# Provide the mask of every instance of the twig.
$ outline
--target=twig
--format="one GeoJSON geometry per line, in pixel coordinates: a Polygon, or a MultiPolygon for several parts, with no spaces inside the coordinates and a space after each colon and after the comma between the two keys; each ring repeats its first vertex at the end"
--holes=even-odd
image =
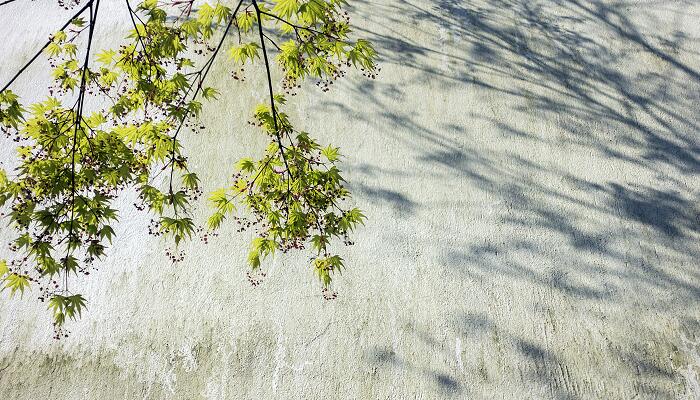
{"type": "MultiPolygon", "coordinates": [[[[265,64],[267,76],[267,80],[270,99],[271,109],[273,120],[274,133],[279,147],[282,158],[290,178],[287,182],[287,197],[289,197],[291,191],[290,186],[290,180],[293,179],[292,172],[287,161],[279,130],[273,90],[270,65],[266,49],[261,16],[262,12],[258,6],[257,1],[253,0],[253,5],[257,15],[258,23],[259,36],[265,64]]],[[[288,204],[285,208],[288,214],[288,204]]]]}
{"type": "Polygon", "coordinates": [[[88,36],[88,40],[85,58],[82,70],[81,84],[77,106],[72,147],[71,182],[71,218],[67,237],[68,237],[67,251],[65,259],[65,274],[64,291],[68,292],[68,267],[67,262],[71,252],[71,238],[74,234],[75,208],[75,198],[77,190],[75,179],[76,177],[76,162],[77,136],[79,128],[82,122],[82,115],[84,103],[89,60],[99,6],[99,0],[95,0],[93,9],[93,0],[91,0],[88,5],[90,10],[90,27],[88,36]]]}
{"type": "MultiPolygon", "coordinates": [[[[0,89],[0,93],[4,92],[28,67],[35,61],[52,42],[50,39],[46,44],[44,44],[36,54],[18,71],[2,89],[0,89]]],[[[80,16],[84,11],[92,6],[94,0],[90,0],[88,3],[69,19],[59,30],[60,31],[64,30],[67,27],[73,22],[73,20],[80,16]]],[[[8,0],[11,1],[16,1],[14,0],[8,0]]]]}

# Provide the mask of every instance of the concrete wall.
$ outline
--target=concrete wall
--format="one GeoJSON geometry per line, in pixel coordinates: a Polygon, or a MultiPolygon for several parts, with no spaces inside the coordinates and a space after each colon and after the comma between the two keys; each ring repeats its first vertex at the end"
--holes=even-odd
{"type": "MultiPolygon", "coordinates": [[[[435,399],[439,398],[570,399],[697,399],[700,395],[700,191],[700,112],[700,3],[693,1],[478,0],[352,1],[355,24],[379,47],[383,72],[376,82],[353,75],[326,95],[312,87],[292,100],[289,110],[299,126],[345,149],[345,174],[369,220],[357,235],[356,246],[341,250],[349,269],[337,282],[338,300],[324,301],[303,253],[276,257],[263,284],[253,289],[246,280],[245,254],[249,234],[237,234],[230,225],[208,245],[195,241],[186,245],[187,259],[172,266],[163,253],[166,244],[145,234],[149,216],[130,209],[133,193],[123,198],[122,222],[109,258],[83,283],[90,307],[65,341],[52,341],[48,311],[28,295],[23,300],[0,297],[0,399],[435,399]]],[[[193,164],[208,191],[224,184],[233,160],[260,152],[265,140],[244,124],[251,106],[263,97],[261,77],[250,76],[245,86],[226,80],[227,66],[220,64],[216,73],[227,97],[206,112],[210,132],[186,137],[193,164]]],[[[2,82],[62,20],[53,14],[36,26],[54,0],[19,1],[0,10],[2,65],[2,82]]],[[[98,34],[105,43],[121,36],[125,22],[120,2],[103,0],[107,21],[98,34]]],[[[16,90],[28,95],[42,85],[26,80],[16,90]]],[[[11,146],[3,143],[0,159],[11,164],[11,146]]],[[[3,243],[12,233],[2,227],[3,243]]]]}

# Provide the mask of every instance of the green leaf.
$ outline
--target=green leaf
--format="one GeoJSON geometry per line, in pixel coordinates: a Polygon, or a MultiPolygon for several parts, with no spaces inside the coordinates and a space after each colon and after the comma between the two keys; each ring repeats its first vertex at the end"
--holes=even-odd
{"type": "Polygon", "coordinates": [[[19,290],[22,296],[25,289],[29,287],[30,283],[27,276],[15,273],[11,273],[4,278],[4,286],[2,290],[9,289],[11,290],[11,298],[19,290]]]}
{"type": "Polygon", "coordinates": [[[85,26],[85,19],[81,17],[77,17],[72,20],[71,23],[73,25],[80,28],[81,27],[85,26]]]}
{"type": "Polygon", "coordinates": [[[237,20],[238,26],[242,33],[246,33],[252,30],[254,25],[257,21],[256,15],[251,11],[247,10],[238,14],[237,20]]]}
{"type": "Polygon", "coordinates": [[[223,212],[215,212],[215,213],[211,215],[208,219],[208,226],[210,230],[215,230],[219,228],[224,220],[226,216],[223,212]]]}
{"type": "Polygon", "coordinates": [[[339,152],[339,148],[336,148],[329,146],[322,150],[322,153],[327,160],[331,162],[337,161],[340,155],[339,152]]]}
{"type": "Polygon", "coordinates": [[[210,100],[216,99],[219,96],[220,92],[216,89],[211,87],[207,87],[202,89],[202,95],[205,99],[210,100]]]}
{"type": "Polygon", "coordinates": [[[107,65],[113,64],[112,63],[117,52],[113,50],[103,50],[102,52],[98,53],[96,57],[98,62],[107,65]]]}
{"type": "Polygon", "coordinates": [[[82,295],[78,294],[70,296],[54,295],[48,300],[48,309],[53,311],[55,324],[59,326],[63,325],[67,317],[74,320],[81,315],[83,309],[86,308],[86,300],[82,295]]]}
{"type": "Polygon", "coordinates": [[[51,57],[53,57],[57,56],[61,53],[62,49],[60,45],[55,42],[51,42],[46,48],[45,50],[47,54],[51,57]]]}
{"type": "Polygon", "coordinates": [[[290,17],[298,12],[300,7],[300,3],[299,0],[278,0],[276,5],[272,9],[273,13],[281,17],[290,17]]]}
{"type": "Polygon", "coordinates": [[[199,186],[199,179],[196,173],[187,173],[182,176],[183,183],[186,188],[193,189],[193,190],[198,188],[199,186]]]}
{"type": "Polygon", "coordinates": [[[240,160],[239,160],[235,168],[240,171],[245,172],[251,172],[256,170],[255,165],[252,160],[252,159],[248,158],[244,158],[240,160]]]}
{"type": "Polygon", "coordinates": [[[246,61],[251,60],[259,56],[259,51],[260,47],[256,42],[252,42],[232,47],[229,51],[229,59],[242,64],[246,63],[246,61]]]}
{"type": "Polygon", "coordinates": [[[311,241],[313,246],[317,251],[319,253],[326,249],[326,247],[329,243],[329,239],[328,236],[322,235],[314,235],[311,241]]]}

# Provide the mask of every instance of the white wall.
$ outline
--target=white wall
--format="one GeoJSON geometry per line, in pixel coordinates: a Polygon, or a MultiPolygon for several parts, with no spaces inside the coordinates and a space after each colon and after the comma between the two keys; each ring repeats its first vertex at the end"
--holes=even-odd
{"type": "MultiPolygon", "coordinates": [[[[292,100],[289,109],[299,127],[341,147],[347,156],[344,168],[358,204],[370,218],[352,247],[341,250],[349,269],[337,282],[338,300],[324,302],[304,253],[275,258],[263,286],[252,288],[245,279],[248,234],[237,234],[230,225],[208,245],[193,240],[184,263],[171,265],[163,253],[166,244],[145,234],[149,217],[130,208],[134,196],[125,195],[117,240],[99,271],[82,283],[90,308],[65,341],[52,341],[49,313],[28,294],[21,300],[0,296],[0,399],[204,398],[211,399],[264,399],[607,398],[698,398],[700,394],[700,210],[698,206],[700,72],[698,2],[538,0],[353,1],[353,19],[380,50],[383,72],[376,82],[352,75],[327,95],[312,87],[292,100]]],[[[245,123],[252,105],[263,98],[261,77],[251,76],[246,86],[229,81],[223,62],[215,73],[227,96],[205,113],[210,132],[186,138],[194,166],[209,191],[224,184],[235,159],[260,153],[265,140],[245,123]]],[[[0,9],[0,83],[4,81],[62,20],[52,0],[20,1],[0,9]]],[[[105,45],[121,37],[125,24],[121,1],[103,1],[101,39],[105,45]]],[[[42,87],[40,81],[23,80],[15,90],[29,96],[42,87]]],[[[12,155],[10,142],[1,144],[0,159],[9,166],[12,155]]],[[[13,232],[3,226],[0,237],[5,242],[13,232]]]]}

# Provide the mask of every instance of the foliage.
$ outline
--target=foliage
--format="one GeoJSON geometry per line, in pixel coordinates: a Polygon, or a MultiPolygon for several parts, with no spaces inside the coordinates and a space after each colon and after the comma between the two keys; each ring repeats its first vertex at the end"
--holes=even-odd
{"type": "MultiPolygon", "coordinates": [[[[12,294],[21,293],[35,283],[53,313],[58,338],[65,320],[77,318],[86,306],[86,299],[68,290],[70,274],[88,274],[94,261],[103,257],[115,234],[113,227],[119,216],[112,202],[127,188],[136,188],[139,194],[137,208],[155,214],[151,233],[171,238],[176,246],[193,236],[198,229],[192,215],[192,206],[202,193],[198,176],[188,168],[188,159],[180,139],[182,133],[203,130],[200,116],[205,103],[223,95],[205,81],[219,54],[228,54],[228,62],[239,71],[246,65],[264,65],[269,103],[256,107],[252,121],[270,140],[261,159],[240,159],[230,186],[214,191],[209,198],[214,210],[208,221],[209,230],[217,230],[227,218],[235,220],[244,228],[255,225],[256,233],[248,258],[253,271],[261,268],[263,259],[277,251],[285,252],[311,245],[316,252],[311,264],[327,295],[333,274],[343,269],[343,260],[328,250],[333,237],[351,245],[349,234],[365,218],[359,209],[340,206],[349,196],[339,169],[340,151],[332,146],[322,146],[307,133],[294,129],[286,114],[278,110],[286,101],[283,95],[274,93],[270,53],[283,73],[281,88],[292,96],[303,80],[313,78],[324,90],[349,67],[361,69],[366,76],[374,77],[376,53],[368,41],[350,40],[351,28],[342,0],[240,0],[229,6],[221,2],[203,4],[195,10],[191,1],[162,2],[146,0],[134,8],[126,1],[133,28],[119,48],[94,51],[92,43],[101,0],[89,0],[83,5],[74,2],[65,6],[81,7],[66,25],[52,36],[41,52],[49,57],[53,81],[47,99],[25,106],[8,87],[26,70],[22,68],[0,92],[0,128],[17,143],[17,166],[10,174],[0,169],[0,205],[8,207],[8,217],[17,234],[10,246],[17,256],[0,264],[1,285],[12,294]],[[232,33],[238,42],[227,44],[232,33]]],[[[169,252],[172,261],[181,261],[181,255],[169,252]]]]}

